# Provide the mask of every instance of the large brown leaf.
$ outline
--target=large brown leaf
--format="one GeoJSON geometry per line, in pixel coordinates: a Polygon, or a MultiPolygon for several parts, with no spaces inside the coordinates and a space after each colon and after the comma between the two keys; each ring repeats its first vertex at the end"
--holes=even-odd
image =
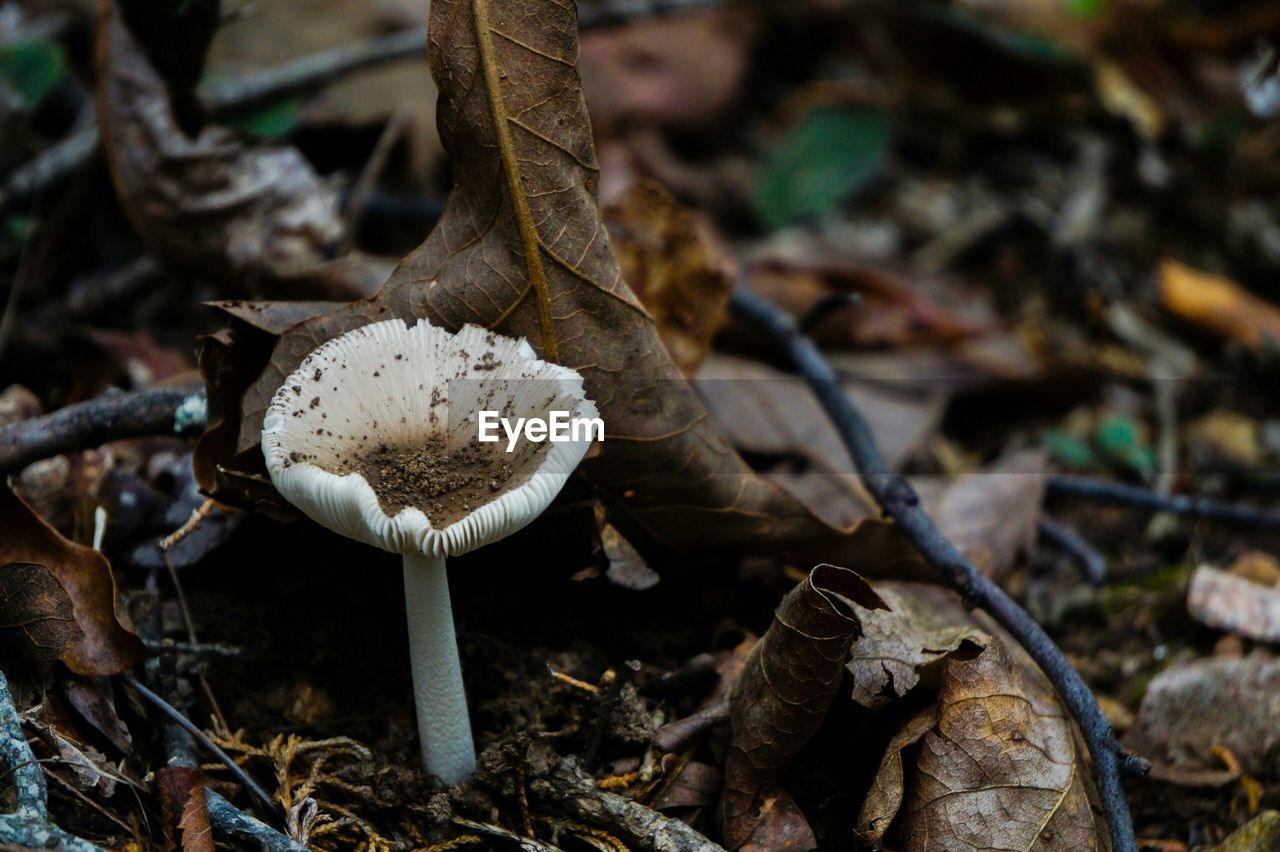
{"type": "Polygon", "coordinates": [[[108,165],[124,210],[146,243],[170,265],[224,282],[238,290],[282,289],[325,294],[331,298],[351,298],[371,293],[385,278],[386,270],[368,259],[353,257],[333,261],[334,250],[342,241],[345,229],[336,188],[321,178],[295,148],[274,145],[246,146],[229,129],[210,125],[191,138],[181,128],[163,78],[149,61],[137,39],[124,24],[114,1],[103,0],[97,47],[97,115],[108,165]]]}
{"type": "Polygon", "coordinates": [[[75,621],[71,600],[55,576],[43,565],[26,562],[17,562],[0,566],[0,647],[5,661],[19,660],[37,671],[45,672],[67,647],[81,640],[84,634],[75,621]]]}
{"type": "Polygon", "coordinates": [[[110,675],[129,669],[144,656],[144,647],[136,635],[123,624],[118,613],[115,581],[108,561],[99,552],[66,539],[28,507],[6,484],[0,487],[0,557],[0,565],[11,563],[34,563],[48,568],[70,599],[75,620],[83,634],[82,638],[66,647],[59,657],[74,673],[87,675],[110,675]]]}
{"type": "Polygon", "coordinates": [[[729,546],[744,550],[818,549],[849,537],[821,522],[783,490],[754,474],[719,433],[662,345],[651,317],[621,279],[595,199],[597,172],[590,128],[578,75],[575,6],[551,0],[440,0],[431,4],[429,57],[440,95],[437,113],[441,139],[452,160],[455,185],[441,222],[424,244],[404,261],[376,297],[301,323],[283,334],[261,379],[246,393],[238,447],[243,451],[258,441],[263,414],[277,386],[313,347],[345,331],[381,318],[422,318],[451,329],[471,321],[529,339],[543,356],[579,370],[607,425],[603,451],[581,469],[599,488],[619,522],[675,549],[690,550],[729,546]]]}
{"type": "Polygon", "coordinates": [[[779,832],[789,837],[787,848],[813,848],[813,837],[802,818],[778,783],[794,755],[819,728],[839,690],[849,647],[862,631],[855,604],[867,610],[883,609],[886,605],[862,578],[852,571],[832,565],[819,565],[781,601],[770,627],[751,652],[730,699],[732,735],[725,770],[725,786],[721,806],[724,839],[730,848],[774,848],[779,832]],[[782,820],[769,818],[778,813],[792,817],[782,820]]]}
{"type": "Polygon", "coordinates": [[[859,832],[878,847],[896,825],[897,847],[906,850],[1065,850],[1110,848],[1107,833],[1091,802],[1088,765],[1069,718],[1049,683],[1020,648],[1009,645],[989,619],[969,613],[946,590],[915,584],[885,583],[876,586],[892,608],[892,613],[858,612],[867,632],[851,651],[856,698],[866,704],[860,681],[872,681],[887,659],[901,654],[887,693],[893,699],[924,683],[937,690],[936,702],[913,713],[890,742],[858,820],[859,832]]]}

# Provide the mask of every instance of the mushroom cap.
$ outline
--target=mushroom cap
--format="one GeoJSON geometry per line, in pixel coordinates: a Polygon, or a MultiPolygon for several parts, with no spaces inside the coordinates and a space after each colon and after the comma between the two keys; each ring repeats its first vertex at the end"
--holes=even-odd
{"type": "Polygon", "coordinates": [[[586,398],[580,375],[571,369],[538,360],[529,344],[469,324],[454,334],[421,320],[411,326],[398,319],[369,324],[330,340],[311,352],[277,391],[264,419],[262,445],[270,478],[285,498],[319,524],[348,537],[400,554],[418,551],[433,558],[458,555],[496,541],[530,523],[549,505],[588,450],[590,439],[535,443],[521,438],[513,453],[506,454],[507,435],[498,427],[499,443],[479,444],[477,415],[480,409],[498,411],[503,418],[548,418],[551,411],[566,411],[571,418],[597,418],[595,403],[586,398]],[[474,461],[483,453],[478,471],[457,493],[449,492],[462,458],[474,461]],[[441,452],[413,477],[400,478],[426,446],[441,452]],[[438,500],[454,500],[449,516],[443,518],[438,500]]]}

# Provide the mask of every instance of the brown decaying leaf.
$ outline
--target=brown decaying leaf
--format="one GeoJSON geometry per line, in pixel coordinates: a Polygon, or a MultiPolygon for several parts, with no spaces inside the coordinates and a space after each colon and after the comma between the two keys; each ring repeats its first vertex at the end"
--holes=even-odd
{"type": "Polygon", "coordinates": [[[602,493],[619,525],[681,551],[728,545],[743,549],[813,549],[851,540],[848,531],[834,531],[778,487],[753,474],[718,431],[664,349],[651,317],[623,282],[595,201],[597,175],[590,128],[578,78],[575,7],[546,0],[493,3],[489,0],[441,0],[431,5],[429,58],[440,92],[438,127],[454,168],[455,185],[442,219],[427,241],[404,261],[377,296],[294,326],[282,335],[262,376],[246,394],[238,450],[258,444],[263,413],[284,377],[317,345],[347,330],[387,317],[422,318],[451,329],[470,321],[530,339],[543,356],[579,370],[607,425],[603,451],[580,468],[602,493]]]}
{"type": "MultiPolygon", "coordinates": [[[[1274,770],[1274,756],[1280,752],[1280,659],[1260,651],[1243,658],[1207,658],[1173,666],[1153,679],[1144,695],[1134,727],[1125,735],[1125,746],[1157,764],[1153,774],[1168,766],[1180,770],[1222,769],[1222,763],[1213,753],[1214,747],[1224,747],[1234,755],[1243,771],[1250,774],[1266,774],[1274,770]]],[[[1171,776],[1175,782],[1181,773],[1171,776]]]]}
{"type": "Polygon", "coordinates": [[[98,552],[68,540],[41,519],[6,485],[0,485],[0,526],[5,532],[0,538],[0,565],[16,562],[35,563],[45,566],[58,581],[71,600],[75,620],[84,636],[78,641],[67,646],[59,657],[75,674],[104,675],[115,674],[130,668],[144,656],[144,647],[136,635],[122,623],[117,607],[116,586],[109,562],[98,552]]]}
{"type": "Polygon", "coordinates": [[[1280,642],[1280,586],[1260,584],[1249,578],[1221,571],[1210,566],[1200,566],[1193,575],[1188,589],[1187,606],[1191,616],[1207,625],[1266,642],[1280,642]]]}
{"type": "Polygon", "coordinates": [[[624,278],[655,321],[659,335],[669,354],[686,377],[692,375],[710,350],[713,335],[723,319],[734,278],[731,259],[715,241],[710,229],[660,185],[643,179],[631,185],[622,197],[603,210],[609,237],[624,278]]]}
{"type": "Polygon", "coordinates": [[[208,126],[195,138],[187,137],[176,122],[164,83],[122,21],[114,2],[104,0],[99,24],[97,52],[97,116],[110,171],[123,207],[141,236],[168,264],[231,283],[237,290],[280,286],[293,292],[308,290],[335,298],[355,298],[372,292],[384,279],[378,267],[353,259],[329,263],[334,248],[341,240],[344,229],[337,190],[319,177],[295,148],[267,145],[246,148],[227,128],[208,126]]]}
{"type": "Polygon", "coordinates": [[[963,475],[947,485],[941,494],[932,499],[924,487],[920,487],[921,497],[941,530],[966,557],[988,576],[998,580],[1012,567],[1017,557],[1033,543],[1037,534],[1047,480],[1048,464],[1046,455],[1038,449],[1009,453],[981,471],[963,475]]]}
{"type": "Polygon", "coordinates": [[[795,753],[818,729],[839,689],[849,647],[862,631],[855,604],[871,611],[886,605],[861,577],[847,569],[825,564],[815,567],[806,579],[784,597],[767,632],[754,647],[731,696],[731,742],[725,766],[725,784],[721,804],[722,831],[729,848],[778,848],[779,832],[791,839],[787,848],[814,848],[814,839],[805,822],[778,784],[795,753]],[[794,815],[793,819],[775,820],[770,817],[781,809],[794,815]],[[760,832],[762,821],[771,823],[767,832],[760,832]]]}
{"type": "Polygon", "coordinates": [[[1280,308],[1259,298],[1228,278],[1192,268],[1174,259],[1166,259],[1159,265],[1158,276],[1162,303],[1171,312],[1230,341],[1251,347],[1280,346],[1280,308]]]}
{"type": "Polygon", "coordinates": [[[69,646],[83,640],[84,634],[75,620],[71,600],[57,579],[44,565],[27,562],[14,562],[0,567],[0,645],[7,660],[17,660],[38,672],[47,672],[53,663],[69,646]]]}
{"type": "Polygon", "coordinates": [[[203,773],[198,768],[171,766],[159,769],[156,774],[162,808],[166,845],[171,849],[181,848],[182,852],[211,852],[215,849],[214,838],[206,807],[203,773]]]}
{"type": "Polygon", "coordinates": [[[1068,850],[1108,848],[1108,834],[1091,804],[1087,765],[1070,720],[1049,683],[1020,648],[1010,649],[988,619],[969,613],[944,590],[918,584],[886,583],[876,586],[899,617],[890,623],[882,613],[858,613],[868,624],[868,632],[853,648],[855,679],[878,665],[882,652],[860,652],[858,645],[913,647],[915,660],[938,656],[936,703],[916,712],[891,740],[858,820],[859,832],[871,843],[879,844],[896,824],[898,847],[905,850],[966,849],[1068,850]],[[930,645],[941,630],[952,630],[951,650],[944,654],[930,645]],[[887,628],[899,633],[892,638],[881,635],[887,628]]]}

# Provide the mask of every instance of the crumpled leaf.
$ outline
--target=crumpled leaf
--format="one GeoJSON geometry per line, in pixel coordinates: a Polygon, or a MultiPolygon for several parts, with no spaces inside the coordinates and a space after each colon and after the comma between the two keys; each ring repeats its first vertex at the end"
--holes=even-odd
{"type": "Polygon", "coordinates": [[[70,599],[75,620],[83,634],[80,640],[68,645],[59,657],[74,673],[86,675],[104,675],[115,674],[130,668],[144,656],[144,645],[122,620],[117,605],[116,586],[109,562],[99,552],[66,539],[28,507],[7,485],[0,485],[0,527],[6,531],[0,538],[0,565],[17,562],[42,564],[58,581],[70,599]]]}
{"type": "Polygon", "coordinates": [[[1274,756],[1280,752],[1280,659],[1258,651],[1244,658],[1207,658],[1176,665],[1159,674],[1149,685],[1140,706],[1135,725],[1125,736],[1126,747],[1154,761],[1153,775],[1164,776],[1162,768],[1220,770],[1222,765],[1213,752],[1216,746],[1225,748],[1234,755],[1244,773],[1264,775],[1274,770],[1274,756]]]}
{"type": "Polygon", "coordinates": [[[1166,308],[1183,319],[1226,339],[1253,348],[1280,346],[1280,308],[1254,295],[1235,282],[1225,277],[1193,268],[1174,259],[1164,259],[1158,270],[1161,301],[1166,308]]]}
{"type": "Polygon", "coordinates": [[[1280,586],[1262,584],[1251,579],[1205,565],[1197,568],[1190,581],[1187,598],[1187,609],[1193,617],[1207,625],[1266,642],[1280,642],[1280,586]]]}
{"type": "Polygon", "coordinates": [[[378,266],[354,257],[330,263],[345,231],[337,189],[319,176],[295,148],[266,145],[248,148],[227,129],[209,125],[193,138],[182,132],[162,77],[151,65],[134,35],[126,27],[114,2],[103,2],[98,31],[97,116],[108,164],[122,205],[140,235],[170,266],[221,280],[242,291],[286,284],[294,293],[303,288],[335,298],[353,298],[371,293],[385,277],[378,266]]]}
{"type": "Polygon", "coordinates": [[[723,317],[733,285],[732,261],[712,237],[709,228],[658,184],[643,179],[631,185],[621,198],[603,210],[609,237],[624,279],[653,318],[666,349],[685,376],[691,376],[710,350],[712,338],[723,317]]]}
{"type": "Polygon", "coordinates": [[[90,745],[78,743],[49,726],[42,726],[41,734],[56,751],[60,759],[71,771],[80,788],[84,790],[96,790],[104,796],[109,797],[114,793],[120,776],[111,768],[104,755],[90,745]]]}
{"type": "Polygon", "coordinates": [[[851,541],[850,530],[832,530],[774,484],[753,474],[716,428],[666,352],[650,316],[622,280],[594,199],[597,177],[590,128],[578,81],[576,26],[574,7],[542,0],[496,4],[488,0],[442,0],[431,5],[430,62],[441,93],[438,109],[441,137],[452,159],[455,184],[441,222],[424,244],[403,262],[377,296],[292,326],[280,337],[265,371],[245,395],[237,450],[243,452],[258,444],[263,414],[282,379],[317,345],[345,331],[387,317],[422,318],[451,329],[470,321],[530,340],[544,356],[579,370],[607,425],[600,455],[584,463],[580,471],[599,487],[619,525],[677,550],[696,550],[728,542],[741,549],[815,551],[851,541]]]}
{"type": "Polygon", "coordinates": [[[823,563],[782,599],[769,629],[752,650],[730,698],[732,736],[725,766],[725,785],[721,805],[722,828],[728,848],[778,848],[779,833],[791,839],[785,848],[806,849],[815,847],[814,835],[778,783],[795,753],[817,731],[838,691],[849,646],[863,632],[855,604],[867,610],[885,609],[884,602],[859,575],[847,569],[823,563]],[[789,810],[795,817],[774,823],[767,832],[760,832],[761,824],[778,809],[789,810]]]}
{"type": "MultiPolygon", "coordinates": [[[[868,630],[852,648],[855,697],[866,695],[857,682],[881,664],[886,652],[859,649],[864,642],[873,648],[913,646],[912,659],[936,664],[937,700],[911,717],[891,740],[857,822],[865,841],[879,845],[896,825],[897,847],[905,850],[966,849],[1068,850],[1110,848],[1106,828],[1091,806],[1088,765],[1070,720],[1049,683],[1020,648],[1011,650],[989,619],[969,613],[946,590],[918,584],[888,583],[876,585],[898,617],[891,621],[882,613],[858,613],[868,630]],[[932,646],[941,630],[950,628],[948,652],[932,646]]],[[[910,665],[915,677],[926,673],[920,665],[910,665]]],[[[906,694],[895,681],[894,695],[906,694]]]]}
{"type": "Polygon", "coordinates": [[[80,641],[85,636],[76,622],[70,597],[54,575],[44,565],[28,562],[15,562],[0,566],[0,641],[7,659],[20,661],[38,672],[46,672],[68,647],[80,641]]]}

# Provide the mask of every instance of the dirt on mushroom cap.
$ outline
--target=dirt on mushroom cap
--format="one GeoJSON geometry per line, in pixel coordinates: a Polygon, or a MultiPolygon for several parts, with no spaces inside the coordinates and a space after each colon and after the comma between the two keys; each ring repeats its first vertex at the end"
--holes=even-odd
{"type": "MultiPolygon", "coordinates": [[[[406,447],[382,444],[355,457],[348,471],[362,475],[373,490],[384,512],[390,517],[407,507],[419,508],[437,529],[454,523],[497,497],[511,483],[515,470],[514,461],[525,461],[523,453],[513,456],[506,453],[500,443],[476,443],[449,450],[443,437],[432,437],[424,443],[406,447]]],[[[536,452],[545,452],[545,445],[540,445],[536,452]]]]}

